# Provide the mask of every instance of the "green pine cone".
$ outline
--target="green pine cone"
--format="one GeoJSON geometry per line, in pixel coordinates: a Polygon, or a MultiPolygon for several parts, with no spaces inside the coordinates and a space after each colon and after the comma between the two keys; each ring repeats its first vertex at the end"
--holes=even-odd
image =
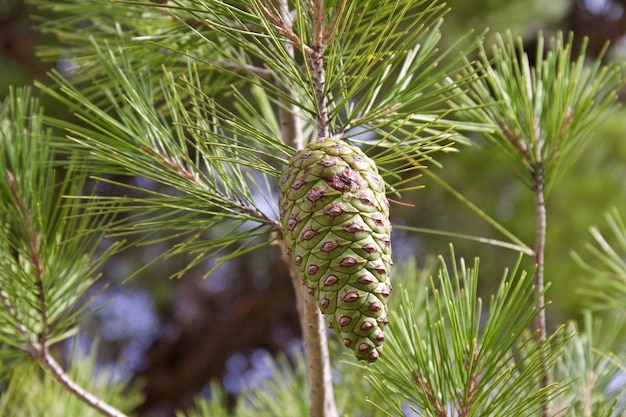
{"type": "Polygon", "coordinates": [[[385,185],[374,162],[358,148],[333,138],[308,144],[291,158],[280,182],[280,219],[288,251],[308,287],[314,295],[321,310],[329,321],[330,326],[341,335],[345,346],[353,349],[357,358],[371,363],[377,360],[382,351],[383,329],[388,322],[386,301],[391,290],[389,275],[392,263],[390,235],[389,204],[385,194],[385,185]]]}

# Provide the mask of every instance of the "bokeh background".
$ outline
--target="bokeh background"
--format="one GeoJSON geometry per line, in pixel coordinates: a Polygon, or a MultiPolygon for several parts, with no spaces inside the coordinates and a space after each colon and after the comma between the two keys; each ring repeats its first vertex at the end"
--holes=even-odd
{"type": "MultiPolygon", "coordinates": [[[[79,337],[78,345],[88,348],[98,339],[101,364],[114,368],[123,378],[143,381],[145,398],[140,415],[159,417],[171,415],[173,409],[189,406],[194,395],[207,390],[210,380],[220,380],[233,401],[241,388],[264,375],[261,358],[278,353],[298,343],[300,335],[293,290],[277,249],[273,247],[260,250],[221,267],[208,279],[202,279],[205,270],[192,270],[181,280],[168,279],[189,261],[183,257],[158,261],[126,282],[127,277],[165,251],[165,246],[154,245],[127,250],[107,264],[101,284],[107,287],[100,296],[102,308],[95,313],[79,337]]],[[[548,311],[549,324],[554,327],[568,318],[577,318],[584,305],[584,297],[576,290],[589,276],[572,262],[571,250],[581,251],[589,239],[588,228],[594,224],[605,230],[603,213],[615,206],[624,214],[626,206],[626,110],[620,109],[608,119],[576,165],[550,194],[548,210],[548,238],[546,254],[546,279],[552,283],[547,297],[553,302],[548,311]]],[[[443,28],[444,42],[451,43],[471,29],[479,33],[488,28],[488,38],[497,32],[509,29],[515,36],[521,36],[529,50],[535,50],[537,32],[574,31],[577,49],[583,37],[589,37],[588,54],[595,57],[609,40],[612,44],[604,60],[626,62],[626,0],[450,0],[451,10],[443,28]]],[[[477,146],[464,148],[458,153],[439,157],[443,168],[434,168],[439,175],[532,247],[535,230],[532,195],[496,158],[480,146],[481,140],[476,136],[477,146]]],[[[7,94],[9,86],[29,85],[36,79],[45,82],[47,70],[61,63],[41,61],[37,56],[37,46],[43,40],[33,27],[32,15],[40,13],[21,0],[0,0],[0,99],[7,94]]],[[[499,238],[494,230],[438,185],[423,178],[425,188],[404,195],[402,200],[416,207],[392,206],[392,222],[398,224],[499,238]]],[[[515,261],[517,254],[503,249],[465,241],[453,241],[458,255],[468,258],[480,257],[484,293],[500,278],[503,269],[515,261]]],[[[432,254],[446,253],[450,238],[396,231],[393,236],[396,265],[413,255],[421,265],[432,254]]],[[[48,113],[63,118],[65,111],[43,101],[48,113]]],[[[102,184],[99,192],[113,194],[119,191],[102,184]]]]}

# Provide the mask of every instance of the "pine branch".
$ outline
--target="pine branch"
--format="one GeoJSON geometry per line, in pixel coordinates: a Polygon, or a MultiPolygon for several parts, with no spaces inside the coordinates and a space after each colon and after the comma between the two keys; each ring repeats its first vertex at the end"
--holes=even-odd
{"type": "MultiPolygon", "coordinates": [[[[180,241],[161,256],[194,252],[198,255],[181,273],[240,241],[259,238],[263,232],[268,238],[272,230],[280,232],[280,225],[272,216],[259,208],[253,185],[258,176],[279,177],[280,171],[274,166],[284,162],[281,156],[290,152],[289,147],[278,140],[281,135],[278,125],[271,122],[272,112],[265,107],[271,102],[259,86],[252,90],[259,99],[258,107],[269,114],[260,117],[249,97],[237,96],[243,105],[233,110],[227,109],[202,90],[203,83],[194,65],[183,78],[175,79],[172,73],[166,72],[159,77],[141,76],[134,71],[123,52],[120,57],[109,59],[110,51],[100,51],[109,77],[118,81],[106,95],[107,104],[79,105],[92,99],[59,76],[58,80],[67,87],[64,95],[45,87],[54,96],[70,106],[90,127],[79,126],[51,119],[51,124],[67,130],[75,141],[64,140],[57,145],[68,152],[89,150],[90,156],[84,169],[98,170],[98,177],[109,173],[131,175],[150,179],[165,186],[156,191],[126,184],[118,185],[136,190],[132,195],[147,195],[152,198],[127,197],[110,200],[98,197],[87,202],[94,213],[103,211],[117,215],[123,212],[132,212],[127,221],[106,225],[107,232],[116,236],[141,233],[145,244],[147,233],[158,237],[153,241],[166,239],[167,235],[180,241]],[[227,228],[229,233],[203,241],[204,232],[227,228]],[[256,222],[261,229],[251,229],[245,225],[249,221],[256,222]],[[170,195],[170,189],[179,190],[183,195],[170,195]],[[254,117],[244,120],[249,111],[254,117]],[[103,110],[109,104],[114,111],[103,110]],[[123,61],[122,67],[111,63],[123,61]]],[[[109,81],[93,81],[106,89],[109,81]]],[[[246,253],[238,250],[234,254],[246,253]]]]}
{"type": "Polygon", "coordinates": [[[55,360],[48,350],[47,345],[38,346],[30,345],[30,353],[53,375],[55,379],[69,391],[86,404],[99,412],[104,416],[111,417],[127,417],[127,415],[86,390],[72,379],[55,360]]]}
{"type": "Polygon", "coordinates": [[[38,245],[39,241],[36,230],[34,228],[32,222],[31,215],[24,205],[24,201],[19,191],[12,171],[7,169],[6,172],[8,187],[11,193],[19,215],[23,219],[22,228],[22,237],[27,243],[29,262],[34,266],[36,281],[36,297],[39,303],[39,312],[41,320],[42,332],[38,335],[39,343],[44,346],[48,338],[49,321],[47,312],[44,282],[44,274],[42,257],[38,245]]]}
{"type": "Polygon", "coordinates": [[[580,293],[586,297],[586,304],[593,310],[623,309],[626,304],[626,224],[618,210],[615,208],[605,214],[606,223],[610,226],[611,236],[605,236],[597,226],[591,227],[590,232],[595,244],[588,243],[585,248],[593,258],[585,261],[580,254],[573,252],[572,255],[576,263],[582,267],[585,272],[593,278],[585,281],[580,293]]]}
{"type": "MultiPolygon", "coordinates": [[[[549,50],[545,52],[543,34],[539,34],[534,67],[524,49],[521,39],[515,39],[508,33],[497,38],[493,59],[489,58],[483,48],[477,67],[478,71],[468,93],[453,97],[453,105],[472,120],[487,122],[499,127],[491,133],[485,132],[487,140],[501,156],[513,163],[515,173],[533,191],[536,215],[536,234],[533,258],[537,267],[534,277],[537,316],[535,322],[539,342],[543,347],[547,339],[544,292],[544,259],[546,232],[546,194],[580,154],[592,136],[594,126],[605,116],[616,100],[616,89],[623,85],[617,66],[601,68],[601,55],[589,65],[585,59],[586,40],[583,41],[580,55],[574,60],[572,56],[572,34],[565,42],[561,33],[549,41],[549,50]]],[[[543,375],[540,386],[545,391],[551,382],[546,347],[541,348],[543,375]]],[[[542,416],[547,417],[550,411],[547,400],[542,407],[542,416]]]]}
{"type": "Polygon", "coordinates": [[[208,194],[213,194],[217,197],[230,204],[234,210],[248,216],[272,227],[274,230],[279,231],[281,227],[278,221],[269,217],[259,209],[250,205],[244,201],[235,194],[227,195],[214,187],[211,187],[201,180],[197,172],[192,171],[169,154],[158,152],[151,148],[142,147],[144,151],[156,160],[162,162],[162,165],[169,168],[194,185],[208,194]]]}
{"type": "MultiPolygon", "coordinates": [[[[324,25],[326,15],[324,9],[324,4],[323,0],[314,0],[312,3],[313,37],[314,40],[311,53],[307,55],[308,61],[311,68],[313,84],[317,101],[317,115],[316,113],[318,141],[329,137],[329,126],[328,103],[326,92],[326,71],[324,65],[324,54],[329,41],[328,37],[332,32],[332,26],[328,32],[324,25]]],[[[335,10],[335,19],[336,19],[340,10],[335,10]]]]}
{"type": "Polygon", "coordinates": [[[552,384],[542,389],[540,383],[545,375],[545,363],[550,368],[563,352],[571,333],[562,329],[556,332],[545,342],[541,342],[526,329],[537,319],[533,280],[524,273],[518,274],[521,256],[510,274],[506,271],[497,292],[489,298],[489,306],[485,309],[478,294],[478,260],[472,269],[466,267],[463,259],[456,260],[453,253],[450,261],[440,258],[441,268],[436,278],[431,278],[429,296],[424,295],[427,291],[423,274],[430,274],[430,269],[423,272],[408,270],[396,277],[400,294],[390,311],[396,319],[389,324],[390,332],[384,355],[377,366],[371,369],[373,385],[376,391],[384,395],[386,408],[390,414],[404,415],[406,403],[413,404],[418,415],[431,415],[441,417],[452,414],[460,416],[472,415],[526,417],[541,411],[546,403],[563,393],[565,387],[552,384]]]}
{"type": "MultiPolygon", "coordinates": [[[[537,335],[540,343],[545,343],[547,336],[545,308],[544,285],[544,258],[547,220],[546,219],[546,205],[544,195],[544,182],[542,164],[543,163],[539,162],[534,174],[534,193],[536,216],[536,240],[534,252],[534,260],[536,267],[534,278],[535,288],[536,307],[539,312],[535,321],[535,326],[538,332],[537,335]]],[[[544,389],[550,384],[550,375],[546,360],[542,360],[546,368],[544,377],[541,381],[541,388],[544,389]]],[[[548,417],[549,409],[547,402],[543,410],[543,416],[548,417]]]]}
{"type": "Polygon", "coordinates": [[[486,123],[499,128],[483,133],[488,141],[501,156],[512,163],[513,171],[531,190],[535,185],[532,176],[537,165],[542,164],[544,193],[548,193],[551,188],[577,159],[594,135],[594,130],[615,106],[618,89],[625,84],[617,65],[604,65],[602,53],[590,63],[585,56],[587,40],[583,39],[579,56],[572,56],[573,33],[566,38],[561,32],[546,41],[543,33],[539,33],[534,67],[531,63],[520,38],[514,38],[509,32],[498,36],[491,55],[482,46],[479,59],[469,71],[473,79],[469,91],[452,96],[451,104],[458,110],[457,114],[467,120],[486,123]],[[549,43],[545,50],[544,43],[549,43]]]}

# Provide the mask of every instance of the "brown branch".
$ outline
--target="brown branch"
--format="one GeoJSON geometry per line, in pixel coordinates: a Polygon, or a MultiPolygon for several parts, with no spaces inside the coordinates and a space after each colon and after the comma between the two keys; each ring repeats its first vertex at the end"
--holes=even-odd
{"type": "Polygon", "coordinates": [[[251,206],[235,196],[233,199],[217,189],[210,187],[200,179],[199,175],[195,172],[190,170],[170,155],[160,153],[157,147],[153,149],[142,145],[141,149],[150,156],[158,160],[164,165],[203,190],[216,195],[220,198],[235,205],[240,212],[258,220],[268,225],[277,231],[281,230],[280,223],[276,220],[269,217],[264,213],[255,207],[251,206]]]}
{"type": "Polygon", "coordinates": [[[512,130],[508,123],[504,120],[498,120],[498,123],[503,132],[505,136],[510,142],[515,147],[522,157],[525,163],[532,167],[532,159],[525,144],[520,136],[512,130]]]}
{"type": "Polygon", "coordinates": [[[59,383],[83,402],[103,415],[109,417],[127,417],[127,415],[99,398],[82,387],[69,376],[49,352],[46,345],[40,346],[31,345],[32,350],[31,354],[48,370],[59,383]]]}
{"type": "Polygon", "coordinates": [[[437,417],[447,417],[447,413],[444,406],[434,393],[433,389],[429,385],[427,380],[424,378],[423,374],[417,371],[412,371],[411,373],[414,383],[420,387],[423,391],[427,398],[428,403],[433,409],[437,417]]]}
{"type": "MultiPolygon", "coordinates": [[[[544,375],[540,383],[540,389],[546,389],[550,383],[550,373],[546,361],[545,345],[547,338],[544,289],[544,258],[546,234],[547,223],[546,210],[546,206],[544,194],[544,188],[543,165],[538,163],[533,174],[534,186],[534,192],[536,215],[536,241],[534,253],[534,261],[536,265],[534,280],[536,303],[536,308],[538,312],[535,322],[535,326],[538,332],[538,340],[541,344],[542,368],[544,375]]],[[[549,416],[549,405],[547,401],[543,403],[542,414],[545,417],[549,416]]]]}
{"type": "Polygon", "coordinates": [[[34,267],[36,280],[35,281],[37,292],[36,296],[39,304],[39,312],[41,319],[42,328],[41,332],[38,336],[41,344],[45,344],[49,330],[49,323],[46,305],[43,262],[41,258],[41,253],[39,249],[39,236],[33,225],[28,208],[25,205],[23,201],[12,171],[7,169],[6,172],[7,181],[9,189],[17,207],[17,210],[22,219],[21,229],[22,238],[26,240],[28,253],[27,255],[30,263],[34,267]]]}
{"type": "Polygon", "coordinates": [[[323,56],[330,37],[334,30],[338,16],[337,12],[333,18],[330,26],[326,29],[324,23],[325,17],[323,0],[314,0],[312,12],[314,38],[312,47],[304,44],[292,28],[291,17],[287,7],[278,6],[270,7],[267,0],[265,0],[261,10],[266,19],[273,24],[278,33],[285,37],[294,47],[304,52],[311,68],[318,112],[316,116],[318,131],[318,139],[323,139],[329,137],[329,126],[327,98],[325,92],[326,83],[323,56]]]}
{"type": "Polygon", "coordinates": [[[338,19],[340,15],[343,10],[344,5],[345,7],[346,0],[341,0],[341,5],[339,5],[335,8],[334,12],[334,16],[332,18],[330,23],[327,28],[323,33],[323,40],[324,38],[326,45],[331,37],[335,30],[338,19]]]}
{"type": "Polygon", "coordinates": [[[325,77],[325,72],[323,58],[323,48],[316,45],[314,48],[314,53],[309,59],[309,63],[311,67],[318,111],[316,117],[317,125],[318,139],[326,139],[329,135],[329,121],[327,99],[325,92],[325,86],[326,82],[325,77]]]}
{"type": "Polygon", "coordinates": [[[299,37],[293,30],[289,20],[286,17],[285,13],[278,14],[273,11],[266,0],[264,0],[264,4],[261,8],[261,11],[266,19],[273,24],[278,33],[287,39],[289,42],[308,56],[312,54],[312,49],[307,45],[303,43],[299,37]]]}
{"type": "MultiPolygon", "coordinates": [[[[521,137],[513,132],[508,124],[504,121],[498,121],[505,136],[516,148],[525,162],[531,169],[536,216],[536,235],[533,259],[536,266],[534,277],[534,293],[536,301],[537,316],[535,320],[535,327],[537,331],[538,342],[541,344],[542,370],[544,374],[539,387],[543,390],[549,386],[551,378],[547,362],[546,344],[547,338],[547,330],[545,309],[544,282],[544,259],[547,223],[546,204],[544,192],[545,188],[545,178],[543,149],[544,141],[541,137],[541,132],[539,121],[534,122],[534,132],[535,139],[533,153],[531,154],[521,137]]],[[[568,111],[560,133],[564,133],[569,127],[571,111],[568,111]]],[[[548,417],[550,405],[546,399],[542,406],[542,417],[548,417]]]]}
{"type": "MultiPolygon", "coordinates": [[[[539,123],[534,123],[535,144],[532,155],[520,136],[514,133],[505,121],[498,121],[505,136],[516,148],[525,162],[531,169],[536,216],[536,235],[533,259],[536,266],[534,277],[534,291],[536,302],[537,316],[535,320],[535,327],[537,331],[538,341],[541,345],[542,369],[544,375],[540,383],[540,389],[546,389],[550,383],[550,371],[547,364],[547,355],[545,351],[545,344],[547,340],[547,330],[545,309],[544,284],[544,259],[547,223],[546,210],[546,203],[544,194],[545,186],[543,147],[544,143],[541,134],[539,123]]],[[[549,417],[549,402],[545,400],[542,409],[542,417],[549,417]]],[[[567,119],[564,126],[565,130],[569,124],[567,119]]]]}
{"type": "Polygon", "coordinates": [[[470,371],[470,379],[464,396],[457,407],[458,411],[458,417],[467,417],[471,413],[474,399],[477,389],[477,384],[479,376],[475,371],[475,365],[481,349],[476,345],[470,359],[470,352],[467,352],[466,358],[467,366],[470,371]]]}
{"type": "Polygon", "coordinates": [[[313,0],[313,10],[312,8],[313,25],[314,47],[320,47],[324,48],[327,40],[324,36],[325,32],[324,23],[325,18],[324,7],[324,0],[313,0]]]}
{"type": "Polygon", "coordinates": [[[534,260],[536,265],[535,278],[535,295],[538,299],[536,308],[540,310],[536,322],[540,341],[545,342],[547,337],[544,308],[545,304],[543,293],[544,289],[544,258],[546,230],[546,205],[543,192],[544,188],[542,167],[539,166],[534,175],[534,190],[536,213],[536,243],[534,253],[534,260]]]}
{"type": "Polygon", "coordinates": [[[314,42],[311,54],[307,56],[311,69],[318,110],[316,117],[317,122],[318,140],[326,139],[329,135],[329,126],[328,105],[326,93],[325,89],[326,85],[324,61],[324,54],[328,41],[325,35],[324,19],[325,17],[323,0],[314,0],[312,13],[314,34],[313,33],[314,42]]]}

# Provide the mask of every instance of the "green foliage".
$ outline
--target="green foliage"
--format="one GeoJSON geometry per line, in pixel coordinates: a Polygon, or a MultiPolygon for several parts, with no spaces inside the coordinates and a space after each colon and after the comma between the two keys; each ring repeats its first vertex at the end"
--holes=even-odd
{"type": "MultiPolygon", "coordinates": [[[[67,417],[71,416],[90,417],[102,416],[76,397],[57,381],[48,373],[44,373],[36,363],[32,362],[12,367],[7,386],[0,394],[0,414],[4,417],[67,417]]],[[[68,375],[83,387],[88,389],[102,400],[115,404],[119,409],[129,412],[141,402],[140,385],[128,386],[127,382],[118,380],[114,372],[98,367],[96,360],[99,349],[94,349],[87,355],[79,351],[78,347],[74,346],[70,350],[69,355],[71,362],[68,371],[68,375]]]]}
{"type": "MultiPolygon", "coordinates": [[[[305,355],[298,349],[291,349],[287,355],[282,354],[275,358],[264,356],[260,367],[271,376],[257,379],[240,393],[239,400],[233,410],[229,411],[226,405],[226,392],[217,384],[211,384],[209,398],[197,398],[193,409],[185,412],[179,411],[175,417],[217,417],[222,416],[245,417],[267,416],[280,417],[307,416],[309,408],[309,386],[305,355]]],[[[341,352],[346,358],[345,362],[338,357],[333,362],[335,393],[341,415],[356,417],[381,417],[387,414],[368,404],[365,400],[378,400],[378,395],[372,391],[366,377],[368,373],[367,367],[355,366],[353,356],[346,352],[344,347],[338,343],[331,343],[334,353],[341,352]]]]}
{"type": "Polygon", "coordinates": [[[588,244],[586,248],[592,257],[594,261],[586,261],[578,254],[574,252],[572,256],[591,278],[586,280],[581,291],[591,308],[598,310],[613,309],[619,309],[626,310],[626,227],[618,211],[614,209],[605,216],[613,236],[611,240],[607,240],[596,226],[592,227],[590,232],[595,241],[595,245],[588,244]]]}
{"type": "MultiPolygon", "coordinates": [[[[462,416],[524,416],[539,415],[544,401],[558,396],[565,389],[557,383],[541,390],[538,385],[545,373],[544,364],[551,367],[563,350],[571,334],[563,329],[559,330],[546,343],[540,343],[527,330],[538,313],[534,306],[535,297],[531,278],[523,272],[518,272],[519,263],[510,272],[505,272],[497,292],[490,299],[489,306],[484,307],[477,293],[478,277],[478,260],[470,270],[462,259],[457,262],[452,252],[450,267],[442,257],[437,278],[431,280],[429,298],[400,287],[399,304],[392,311],[394,320],[390,322],[385,352],[378,366],[371,368],[373,386],[384,398],[384,407],[390,416],[400,414],[409,407],[422,416],[442,416],[451,413],[462,416]]],[[[408,282],[413,279],[408,271],[408,282]]],[[[429,291],[423,287],[420,292],[429,291]]]]}
{"type": "Polygon", "coordinates": [[[243,391],[242,399],[237,410],[237,415],[243,417],[251,417],[261,415],[270,415],[278,417],[286,417],[300,415],[307,415],[309,411],[309,386],[307,374],[306,357],[300,352],[294,349],[290,359],[283,355],[275,359],[266,356],[264,366],[268,369],[271,376],[268,380],[257,382],[258,386],[253,386],[243,391]]]}
{"type": "MultiPolygon", "coordinates": [[[[90,100],[83,90],[56,76],[58,81],[66,84],[65,98],[49,90],[78,114],[90,127],[75,126],[65,122],[51,120],[50,124],[69,129],[73,142],[61,142],[58,148],[73,151],[78,149],[89,150],[93,157],[86,161],[85,169],[95,169],[98,175],[118,173],[146,178],[159,185],[142,188],[126,183],[115,183],[134,190],[133,197],[98,197],[89,203],[90,210],[104,210],[114,214],[130,211],[131,217],[106,225],[106,231],[118,236],[141,234],[142,245],[175,238],[179,241],[163,256],[171,256],[182,253],[193,253],[195,258],[185,271],[238,242],[248,242],[231,254],[220,259],[215,267],[237,255],[246,253],[270,242],[269,235],[277,221],[260,210],[256,191],[266,196],[271,194],[268,177],[276,177],[281,173],[274,166],[284,161],[279,156],[288,153],[287,149],[277,138],[277,132],[264,132],[220,105],[200,89],[201,83],[194,65],[190,65],[187,77],[176,79],[168,70],[156,76],[149,72],[138,73],[124,55],[120,58],[125,64],[118,66],[116,58],[108,60],[106,51],[100,56],[110,78],[99,83],[109,103],[82,105],[90,100]],[[164,107],[168,109],[169,117],[157,109],[159,100],[164,100],[164,107]]],[[[262,100],[268,98],[257,88],[257,97],[262,100]]],[[[266,120],[259,116],[254,120],[266,120]]]]}
{"type": "MultiPolygon", "coordinates": [[[[466,36],[452,44],[442,42],[441,28],[446,6],[434,0],[325,1],[321,40],[314,2],[289,1],[290,15],[268,1],[179,0],[169,1],[32,0],[41,11],[55,16],[40,20],[40,29],[66,44],[61,48],[47,47],[42,54],[50,58],[72,56],[67,72],[52,72],[53,85],[36,85],[72,113],[79,122],[44,117],[27,90],[13,91],[0,108],[0,282],[0,358],[8,385],[0,398],[0,415],[66,416],[94,414],[48,373],[34,366],[31,359],[45,360],[49,346],[74,334],[82,321],[100,265],[123,245],[104,245],[103,237],[135,239],[136,244],[173,243],[165,257],[191,253],[195,258],[178,275],[217,256],[216,266],[281,238],[274,199],[276,182],[295,144],[286,119],[296,118],[304,143],[317,139],[319,115],[328,104],[330,134],[362,147],[379,164],[390,193],[414,191],[423,163],[435,164],[436,152],[452,150],[454,142],[467,143],[460,132],[481,132],[526,185],[533,186],[540,174],[551,187],[574,162],[614,101],[621,82],[618,68],[585,60],[585,48],[573,59],[570,38],[555,37],[545,52],[542,35],[534,58],[528,58],[519,39],[499,36],[492,54],[482,48],[476,65],[464,65],[475,46],[466,36]],[[124,197],[96,196],[88,175],[127,189],[124,197]],[[320,85],[311,48],[324,47],[325,84],[320,85]],[[64,130],[62,137],[51,134],[45,126],[64,130]],[[455,111],[445,110],[450,101],[455,111]]],[[[334,361],[335,382],[339,408],[348,416],[404,415],[410,409],[424,416],[535,416],[552,400],[551,410],[566,416],[610,416],[621,411],[620,394],[612,387],[625,355],[608,343],[623,327],[586,324],[584,333],[572,325],[562,327],[543,343],[527,330],[539,312],[531,279],[520,270],[520,261],[506,274],[486,307],[478,295],[478,260],[471,269],[453,255],[449,262],[441,258],[438,274],[428,282],[430,265],[418,274],[412,262],[396,275],[386,348],[376,368],[334,361]],[[557,382],[542,389],[540,382],[553,365],[557,382]],[[369,398],[372,407],[361,406],[369,398]]],[[[296,353],[264,364],[273,376],[243,392],[233,416],[306,416],[310,400],[305,359],[296,353]]],[[[615,212],[608,219],[618,247],[616,251],[595,228],[591,231],[599,247],[589,247],[600,268],[578,259],[594,277],[591,299],[610,308],[626,306],[625,226],[615,212]]],[[[73,360],[69,373],[78,384],[129,411],[138,399],[105,373],[95,372],[95,357],[73,360]]],[[[178,417],[226,416],[225,393],[213,385],[213,399],[196,401],[196,410],[177,413],[178,417]]],[[[473,240],[531,251],[521,240],[504,233],[516,245],[477,238],[473,240]]]]}
{"type": "MultiPolygon", "coordinates": [[[[100,79],[102,84],[82,86],[94,102],[116,83],[106,63],[133,62],[133,71],[164,67],[177,77],[187,73],[188,62],[196,63],[202,85],[198,88],[215,99],[233,100],[232,89],[241,90],[250,84],[260,86],[270,97],[295,104],[309,125],[314,122],[313,114],[318,108],[310,66],[305,65],[307,49],[314,40],[311,4],[298,0],[288,2],[295,12],[293,33],[287,34],[275,24],[273,16],[281,12],[269,3],[259,0],[249,1],[196,0],[160,2],[100,1],[66,0],[52,3],[36,0],[40,10],[54,13],[53,19],[42,19],[41,30],[58,37],[69,45],[62,50],[44,49],[51,56],[75,56],[74,81],[100,79]],[[100,52],[111,48],[124,51],[102,59],[100,52]],[[290,55],[288,43],[294,44],[297,50],[295,58],[290,55]],[[120,46],[110,44],[112,39],[119,39],[120,46]]],[[[359,132],[382,129],[385,140],[401,144],[404,153],[415,147],[418,155],[433,151],[432,136],[444,135],[435,142],[449,143],[451,123],[443,120],[442,99],[451,87],[441,88],[439,81],[460,71],[465,53],[476,46],[464,38],[454,47],[439,48],[441,37],[439,28],[447,7],[438,1],[359,0],[347,2],[327,2],[326,12],[337,19],[326,22],[329,36],[324,63],[327,81],[324,93],[329,97],[331,132],[339,134],[358,127],[359,132]]]]}
{"type": "MultiPolygon", "coordinates": [[[[440,259],[436,279],[431,276],[438,264],[433,261],[418,269],[414,259],[409,259],[395,276],[396,287],[401,296],[390,299],[392,317],[384,355],[375,366],[357,364],[351,359],[334,362],[336,392],[343,415],[364,416],[406,415],[410,407],[419,415],[493,416],[497,415],[526,416],[537,415],[544,397],[537,387],[543,371],[540,365],[542,346],[525,330],[537,313],[533,308],[533,290],[530,278],[516,267],[503,275],[498,291],[490,297],[489,306],[483,306],[478,293],[478,261],[471,270],[452,255],[450,260],[440,259]],[[366,398],[370,405],[353,408],[366,398]],[[472,348],[476,354],[467,355],[472,348]]],[[[624,325],[624,317],[612,316],[602,323],[586,315],[583,331],[573,324],[558,330],[545,345],[558,382],[547,388],[554,415],[569,417],[609,417],[624,414],[623,389],[619,377],[624,361],[623,343],[617,337],[624,325]]],[[[272,376],[245,390],[232,415],[238,417],[263,415],[282,416],[306,415],[308,404],[305,359],[298,350],[286,357],[282,356],[274,360],[267,358],[264,365],[272,376]]],[[[210,399],[197,399],[195,411],[179,412],[176,417],[202,417],[227,415],[224,394],[218,386],[212,386],[210,399]]]]}
{"type": "MultiPolygon", "coordinates": [[[[269,197],[274,192],[273,183],[293,150],[281,141],[281,113],[289,104],[297,107],[294,117],[302,119],[305,142],[315,139],[314,117],[318,104],[312,91],[313,75],[303,55],[289,56],[285,37],[306,56],[311,35],[311,11],[303,3],[295,2],[294,33],[288,33],[275,22],[278,11],[260,1],[235,3],[216,0],[158,3],[118,2],[92,5],[102,13],[84,15],[93,36],[72,37],[67,41],[92,52],[75,61],[77,67],[72,80],[55,71],[51,78],[62,87],[37,85],[70,109],[83,123],[79,125],[49,118],[48,123],[67,131],[71,141],[58,141],[58,149],[89,152],[84,167],[100,177],[115,173],[152,180],[146,187],[117,182],[132,191],[133,197],[91,199],[89,209],[118,215],[129,211],[123,222],[108,223],[106,229],[113,236],[137,235],[143,245],[167,240],[175,243],[163,256],[193,254],[194,260],[176,276],[218,255],[215,266],[270,243],[270,234],[280,229],[275,215],[262,206],[276,206],[269,197]],[[149,53],[135,44],[144,42],[149,49],[155,44],[171,52],[164,54],[149,53]],[[146,61],[145,56],[163,55],[159,63],[146,61]],[[115,28],[120,25],[133,27],[133,35],[115,28]],[[107,41],[97,40],[99,31],[109,34],[107,41]]],[[[441,88],[442,80],[463,67],[463,50],[473,48],[469,43],[443,54],[436,49],[440,38],[438,25],[444,9],[435,2],[389,0],[337,3],[334,10],[340,18],[331,24],[325,62],[331,133],[352,136],[373,131],[378,134],[371,139],[354,139],[379,148],[374,157],[392,193],[412,189],[419,174],[421,160],[430,159],[433,152],[445,150],[458,138],[452,128],[458,124],[444,119],[443,98],[462,84],[441,88]]],[[[43,22],[44,29],[58,34],[66,33],[77,21],[61,18],[43,22]]],[[[60,13],[75,13],[75,3],[67,0],[56,7],[60,13]]],[[[480,125],[467,124],[467,129],[482,129],[480,125]]]]}
{"type": "MultiPolygon", "coordinates": [[[[210,383],[210,398],[199,397],[195,400],[193,409],[186,411],[180,411],[176,412],[176,417],[228,417],[233,415],[227,408],[227,395],[225,391],[218,382],[210,383]]],[[[234,416],[238,416],[235,412],[234,416]]]]}
{"type": "Polygon", "coordinates": [[[79,195],[85,193],[87,177],[84,170],[77,167],[77,156],[65,161],[55,161],[51,147],[52,135],[42,126],[42,114],[36,100],[31,99],[29,90],[23,89],[11,93],[0,107],[0,182],[0,212],[4,213],[0,225],[0,338],[0,357],[16,354],[14,350],[25,352],[29,345],[55,343],[68,337],[75,332],[86,305],[83,301],[97,276],[99,267],[104,259],[119,250],[120,245],[114,243],[105,250],[99,247],[104,232],[98,231],[108,220],[106,216],[82,216],[82,209],[63,198],[67,194],[79,195]]]}
{"type": "Polygon", "coordinates": [[[585,58],[585,42],[577,58],[572,59],[572,34],[565,42],[561,33],[548,41],[547,53],[544,49],[544,39],[541,33],[533,63],[525,51],[520,38],[515,39],[509,34],[498,37],[491,58],[487,51],[482,50],[477,65],[476,77],[468,94],[457,96],[453,105],[458,106],[463,114],[471,120],[495,124],[500,128],[484,135],[504,159],[509,161],[514,172],[531,188],[535,185],[537,175],[542,176],[549,189],[558,180],[582,152],[599,123],[606,117],[607,111],[617,99],[617,90],[622,84],[619,67],[613,65],[603,66],[600,57],[588,64],[585,58]]]}
{"type": "Polygon", "coordinates": [[[555,369],[557,376],[569,381],[568,390],[556,399],[553,409],[563,410],[562,417],[603,417],[622,416],[626,411],[625,395],[626,383],[623,378],[624,366],[626,362],[626,351],[623,346],[623,338],[617,336],[624,333],[624,328],[626,323],[624,314],[610,314],[603,320],[592,318],[591,314],[586,313],[584,317],[584,326],[582,330],[577,329],[577,325],[571,324],[571,331],[576,334],[568,344],[565,350],[558,358],[555,369]]]}

